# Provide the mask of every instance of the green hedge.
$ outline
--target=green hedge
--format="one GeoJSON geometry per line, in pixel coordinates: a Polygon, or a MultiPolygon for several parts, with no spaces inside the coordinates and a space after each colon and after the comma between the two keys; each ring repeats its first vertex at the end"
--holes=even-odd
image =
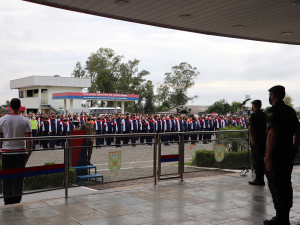
{"type": "MultiPolygon", "coordinates": [[[[24,181],[24,190],[30,190],[41,189],[59,187],[63,187],[64,185],[64,173],[52,173],[54,174],[50,174],[40,175],[36,176],[26,177],[24,181]]],[[[72,184],[76,182],[75,170],[73,169],[69,169],[69,183],[73,183],[72,184]]],[[[52,165],[57,164],[52,162],[48,162],[43,165],[52,165]]],[[[0,182],[0,192],[2,192],[2,182],[0,182]]],[[[2,165],[0,161],[0,167],[2,170],[2,165]]]]}
{"type": "MultiPolygon", "coordinates": [[[[205,150],[199,150],[195,152],[195,156],[193,158],[192,164],[199,167],[210,167],[226,169],[241,168],[246,167],[247,165],[247,157],[248,151],[229,152],[225,152],[225,156],[223,161],[218,163],[215,159],[215,154],[213,150],[209,150],[203,149],[205,150]]],[[[300,162],[300,153],[299,153],[296,158],[295,163],[299,164],[300,162]]],[[[251,167],[252,163],[251,158],[251,152],[249,152],[249,166],[251,167]]]]}
{"type": "MultiPolygon", "coordinates": [[[[193,160],[193,165],[195,165],[199,167],[210,167],[227,169],[232,168],[237,168],[246,167],[247,165],[247,156],[248,152],[247,151],[229,152],[225,152],[225,156],[223,161],[218,163],[215,159],[215,155],[214,151],[210,150],[199,150],[195,152],[195,156],[193,160]]],[[[250,158],[249,163],[250,166],[251,164],[251,157],[249,153],[250,158]]]]}

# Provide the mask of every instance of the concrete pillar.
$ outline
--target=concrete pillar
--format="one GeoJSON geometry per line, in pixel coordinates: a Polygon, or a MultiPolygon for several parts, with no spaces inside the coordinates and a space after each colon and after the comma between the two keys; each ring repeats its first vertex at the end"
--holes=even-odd
{"type": "Polygon", "coordinates": [[[64,116],[66,115],[66,111],[67,103],[66,105],[67,101],[68,100],[64,99],[64,116]]]}
{"type": "Polygon", "coordinates": [[[114,110],[115,114],[117,114],[117,100],[115,100],[114,105],[115,105],[115,109],[114,110]]]}
{"type": "Polygon", "coordinates": [[[70,99],[70,112],[72,116],[73,114],[73,99],[70,99]]]}
{"type": "Polygon", "coordinates": [[[41,89],[39,86],[38,91],[38,112],[42,113],[41,112],[41,89]]]}
{"type": "Polygon", "coordinates": [[[124,114],[125,112],[125,107],[124,100],[122,100],[121,103],[121,114],[124,114]]]}

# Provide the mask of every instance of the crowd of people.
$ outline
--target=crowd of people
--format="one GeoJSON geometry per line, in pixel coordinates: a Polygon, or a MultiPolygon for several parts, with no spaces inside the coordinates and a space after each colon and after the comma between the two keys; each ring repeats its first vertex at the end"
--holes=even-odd
{"type": "MultiPolygon", "coordinates": [[[[84,113],[78,114],[78,113],[66,115],[61,114],[56,116],[54,113],[49,114],[37,113],[32,113],[28,114],[21,114],[30,120],[33,137],[40,136],[63,136],[70,135],[70,132],[74,130],[74,122],[78,120],[80,128],[85,123],[93,123],[95,134],[114,134],[147,133],[177,132],[198,131],[215,131],[228,125],[239,126],[247,129],[249,121],[247,116],[243,117],[233,116],[210,115],[208,114],[197,117],[193,115],[189,116],[184,116],[179,114],[173,115],[143,114],[136,113],[128,114],[108,114],[102,115],[98,114],[86,115],[84,113]]],[[[103,145],[111,145],[113,141],[117,147],[121,147],[121,141],[125,144],[130,144],[135,147],[137,137],[127,138],[125,137],[121,138],[115,137],[117,138],[96,138],[95,145],[99,148],[103,145]]],[[[38,144],[45,149],[51,148],[55,148],[55,146],[60,146],[64,147],[66,141],[62,140],[43,140],[39,142],[35,141],[32,146],[34,150],[38,144]]],[[[211,134],[185,135],[185,141],[191,141],[194,145],[198,140],[203,142],[205,144],[207,144],[211,138],[211,134]]],[[[178,141],[178,136],[174,135],[162,137],[164,138],[162,140],[166,146],[171,141],[178,141]]],[[[145,137],[142,136],[139,138],[141,143],[147,143],[151,146],[153,137],[149,136],[145,137]]]]}

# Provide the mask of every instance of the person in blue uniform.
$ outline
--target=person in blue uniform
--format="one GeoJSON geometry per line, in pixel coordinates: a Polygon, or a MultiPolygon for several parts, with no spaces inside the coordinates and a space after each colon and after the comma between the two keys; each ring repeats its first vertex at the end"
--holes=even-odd
{"type": "MultiPolygon", "coordinates": [[[[127,134],[130,133],[131,129],[131,124],[130,120],[131,121],[128,113],[127,113],[125,118],[122,121],[123,130],[123,134],[127,134]]],[[[123,144],[128,145],[129,139],[128,137],[123,137],[123,144]]]]}
{"type": "MultiPolygon", "coordinates": [[[[100,117],[101,116],[98,116],[96,121],[95,122],[95,131],[97,135],[101,135],[102,133],[103,127],[102,129],[103,125],[102,127],[102,121],[100,117]]],[[[97,145],[96,149],[98,148],[102,148],[100,147],[101,143],[101,138],[96,138],[96,147],[97,145]]]]}
{"type": "MultiPolygon", "coordinates": [[[[131,132],[129,133],[137,133],[138,129],[138,121],[137,121],[135,116],[134,116],[131,121],[131,132]]],[[[131,143],[133,147],[135,147],[136,141],[136,137],[131,137],[131,143]]]]}
{"type": "MultiPolygon", "coordinates": [[[[153,116],[150,116],[150,117],[147,122],[148,122],[148,128],[147,130],[149,130],[146,132],[150,133],[154,133],[155,128],[153,118],[153,116]]],[[[148,146],[152,146],[152,141],[154,137],[152,136],[148,136],[147,135],[146,140],[148,144],[148,146]]]]}
{"type": "MultiPolygon", "coordinates": [[[[49,121],[47,116],[45,115],[43,120],[42,123],[42,133],[44,137],[49,136],[49,121]]],[[[43,147],[44,149],[48,149],[48,142],[50,141],[46,140],[43,140],[43,147]]]]}
{"type": "MultiPolygon", "coordinates": [[[[49,127],[50,136],[57,136],[57,119],[56,119],[54,114],[52,112],[50,120],[49,127]]],[[[49,143],[51,149],[55,148],[55,144],[56,140],[50,140],[49,143]]]]}
{"type": "MultiPolygon", "coordinates": [[[[164,120],[162,116],[164,127],[164,131],[166,132],[170,132],[171,130],[171,124],[169,118],[167,118],[164,120]]],[[[163,136],[164,144],[165,146],[169,146],[169,143],[168,143],[170,139],[170,135],[165,135],[167,136],[163,136]]]]}
{"type": "MultiPolygon", "coordinates": [[[[114,127],[115,125],[114,131],[115,129],[115,134],[122,134],[122,120],[120,114],[119,114],[115,120],[114,127]]],[[[115,144],[117,148],[120,147],[121,147],[121,139],[120,137],[116,137],[115,140],[115,144]]]]}

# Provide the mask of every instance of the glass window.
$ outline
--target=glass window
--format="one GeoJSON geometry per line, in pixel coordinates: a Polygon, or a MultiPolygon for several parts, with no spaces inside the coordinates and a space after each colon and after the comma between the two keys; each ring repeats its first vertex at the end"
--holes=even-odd
{"type": "Polygon", "coordinates": [[[33,90],[27,90],[27,97],[33,97],[33,90]]]}
{"type": "Polygon", "coordinates": [[[19,98],[24,98],[24,91],[19,91],[19,98]]]}

